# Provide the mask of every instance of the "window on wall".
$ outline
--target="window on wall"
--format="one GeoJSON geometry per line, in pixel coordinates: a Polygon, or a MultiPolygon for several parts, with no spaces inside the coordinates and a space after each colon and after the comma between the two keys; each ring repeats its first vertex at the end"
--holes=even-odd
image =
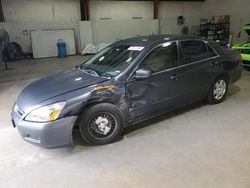
{"type": "Polygon", "coordinates": [[[175,67],[177,66],[178,60],[177,47],[176,42],[169,42],[162,44],[162,45],[151,52],[150,53],[144,60],[140,65],[139,68],[144,68],[149,69],[154,73],[158,72],[175,67]]]}
{"type": "Polygon", "coordinates": [[[186,64],[202,60],[206,58],[208,58],[208,53],[206,45],[203,41],[195,40],[192,40],[188,41],[182,41],[180,42],[182,49],[184,61],[184,64],[186,64]]]}

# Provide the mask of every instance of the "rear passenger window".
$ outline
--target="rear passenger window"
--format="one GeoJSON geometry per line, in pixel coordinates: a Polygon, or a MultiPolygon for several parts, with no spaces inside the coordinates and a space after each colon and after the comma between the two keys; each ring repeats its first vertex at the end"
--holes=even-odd
{"type": "Polygon", "coordinates": [[[182,41],[180,42],[182,49],[184,61],[185,65],[186,64],[202,60],[208,58],[208,53],[206,45],[203,41],[195,40],[193,41],[182,41]]]}
{"type": "Polygon", "coordinates": [[[208,45],[207,44],[208,49],[208,53],[209,57],[212,57],[217,56],[217,55],[213,49],[208,45]]]}
{"type": "Polygon", "coordinates": [[[177,66],[178,60],[177,47],[176,42],[167,42],[165,43],[151,52],[149,54],[143,61],[139,66],[139,68],[144,68],[149,69],[154,73],[158,72],[175,67],[177,66]]]}

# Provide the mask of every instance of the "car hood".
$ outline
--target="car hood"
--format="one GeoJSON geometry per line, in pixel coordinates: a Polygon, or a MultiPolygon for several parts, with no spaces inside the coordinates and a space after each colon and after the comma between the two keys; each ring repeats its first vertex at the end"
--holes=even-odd
{"type": "Polygon", "coordinates": [[[60,72],[50,76],[41,79],[32,83],[22,90],[22,91],[18,97],[16,102],[19,108],[23,110],[24,112],[28,112],[26,110],[33,106],[37,105],[47,100],[60,95],[79,89],[86,87],[103,82],[108,80],[108,78],[105,78],[91,75],[83,72],[77,69],[73,70],[71,70],[60,72]]]}

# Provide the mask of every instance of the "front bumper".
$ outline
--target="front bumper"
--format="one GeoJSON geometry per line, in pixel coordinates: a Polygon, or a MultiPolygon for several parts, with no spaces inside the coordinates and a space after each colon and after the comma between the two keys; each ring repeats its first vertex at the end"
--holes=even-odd
{"type": "Polygon", "coordinates": [[[37,145],[44,148],[52,148],[64,146],[71,145],[73,144],[72,131],[74,125],[77,118],[77,116],[74,116],[62,118],[55,121],[50,122],[42,123],[31,122],[25,121],[21,118],[14,112],[12,114],[12,119],[14,126],[16,126],[22,138],[30,143],[37,145]]]}

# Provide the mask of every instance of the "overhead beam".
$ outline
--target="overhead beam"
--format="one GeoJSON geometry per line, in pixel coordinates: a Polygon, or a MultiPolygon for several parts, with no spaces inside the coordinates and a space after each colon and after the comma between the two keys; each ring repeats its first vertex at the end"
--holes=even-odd
{"type": "Polygon", "coordinates": [[[159,4],[159,0],[154,0],[154,19],[158,19],[158,12],[159,4]]]}
{"type": "Polygon", "coordinates": [[[80,0],[80,7],[81,17],[81,21],[85,21],[89,20],[89,0],[80,0]]]}
{"type": "Polygon", "coordinates": [[[4,13],[3,13],[2,0],[0,0],[0,22],[5,22],[4,13]]]}
{"type": "MultiPolygon", "coordinates": [[[[176,2],[180,1],[178,2],[183,1],[197,2],[203,2],[207,0],[158,0],[161,1],[171,1],[175,2],[178,1],[176,2]]],[[[102,0],[105,1],[155,1],[153,0],[102,0]]]]}

